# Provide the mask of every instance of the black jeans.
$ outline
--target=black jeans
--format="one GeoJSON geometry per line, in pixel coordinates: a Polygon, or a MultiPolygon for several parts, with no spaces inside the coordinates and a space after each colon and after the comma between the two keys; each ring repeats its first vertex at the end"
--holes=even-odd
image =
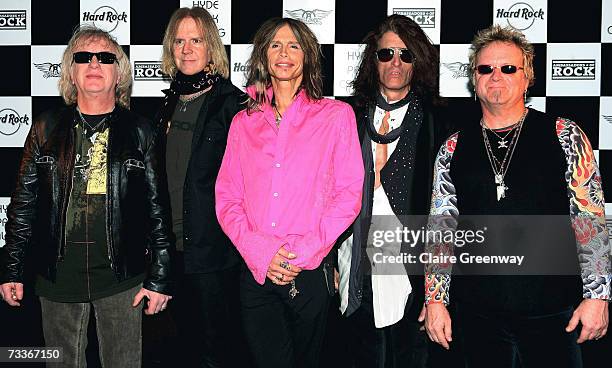
{"type": "Polygon", "coordinates": [[[488,367],[505,368],[512,368],[516,367],[529,368],[533,367],[578,368],[582,367],[581,349],[577,342],[578,330],[568,333],[564,330],[573,314],[573,308],[550,314],[534,316],[504,316],[485,313],[471,305],[457,304],[456,309],[457,323],[459,323],[467,367],[472,368],[488,367]]]}
{"type": "Polygon", "coordinates": [[[253,355],[257,367],[288,367],[295,368],[320,366],[319,357],[327,320],[327,315],[330,298],[327,288],[323,271],[320,267],[314,270],[303,270],[296,279],[296,287],[299,292],[292,300],[289,295],[290,285],[281,286],[273,284],[270,280],[266,279],[264,285],[257,284],[249,270],[245,268],[241,278],[241,303],[243,323],[249,347],[253,355]]]}
{"type": "Polygon", "coordinates": [[[182,358],[187,366],[211,368],[224,367],[248,367],[249,359],[240,318],[239,291],[240,265],[225,270],[208,273],[188,274],[184,275],[183,296],[183,307],[174,311],[184,341],[187,355],[182,358]]]}

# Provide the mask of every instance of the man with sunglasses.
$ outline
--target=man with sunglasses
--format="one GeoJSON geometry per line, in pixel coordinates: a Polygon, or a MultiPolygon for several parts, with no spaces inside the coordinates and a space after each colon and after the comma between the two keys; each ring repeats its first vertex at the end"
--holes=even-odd
{"type": "Polygon", "coordinates": [[[19,306],[24,296],[24,279],[28,268],[35,272],[35,291],[40,299],[44,335],[47,346],[63,348],[62,367],[84,367],[88,326],[91,313],[95,316],[100,358],[104,367],[141,367],[141,327],[143,298],[147,298],[145,314],[155,314],[164,310],[171,298],[170,263],[173,241],[162,141],[163,131],[155,129],[152,123],[128,110],[132,81],[129,61],[123,50],[109,33],[91,26],[83,26],[75,32],[63,54],[59,87],[66,106],[43,113],[33,123],[25,144],[15,189],[7,213],[6,244],[0,252],[1,296],[10,306],[19,306]]]}
{"type": "MultiPolygon", "coordinates": [[[[524,268],[504,264],[488,265],[459,264],[462,275],[453,275],[451,284],[450,267],[433,265],[426,271],[426,330],[433,341],[448,349],[455,330],[446,308],[452,294],[455,307],[454,324],[460,327],[466,363],[471,367],[515,367],[518,361],[522,367],[582,367],[580,343],[605,336],[607,330],[611,280],[610,247],[604,216],[604,201],[600,175],[588,138],[575,122],[526,108],[525,99],[528,87],[534,83],[534,48],[519,31],[495,25],[478,33],[472,43],[470,57],[471,81],[482,110],[480,123],[467,124],[443,144],[436,159],[430,225],[439,230],[464,229],[470,221],[478,229],[486,229],[486,236],[482,243],[464,245],[454,255],[470,250],[480,254],[521,255],[525,257],[524,268]]],[[[428,251],[452,253],[453,244],[438,242],[428,243],[428,251]]]]}
{"type": "MultiPolygon", "coordinates": [[[[377,29],[369,33],[363,41],[366,45],[356,77],[352,84],[354,88],[353,105],[355,110],[365,169],[365,177],[361,211],[356,221],[339,240],[338,260],[341,309],[350,328],[350,344],[355,367],[423,367],[427,354],[427,340],[418,320],[423,305],[422,276],[405,268],[396,268],[373,264],[372,250],[395,255],[404,247],[401,243],[385,244],[380,248],[372,247],[372,237],[367,235],[380,230],[393,230],[402,226],[398,218],[418,214],[423,225],[428,210],[433,166],[436,149],[447,136],[444,125],[436,118],[440,98],[438,94],[438,53],[418,24],[405,16],[393,15],[385,19],[377,29]]],[[[422,227],[413,222],[411,226],[422,227]]]]}

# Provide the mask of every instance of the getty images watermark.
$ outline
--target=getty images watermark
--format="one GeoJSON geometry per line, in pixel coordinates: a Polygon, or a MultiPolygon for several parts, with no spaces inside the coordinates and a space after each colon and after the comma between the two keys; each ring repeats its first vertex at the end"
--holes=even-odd
{"type": "MultiPolygon", "coordinates": [[[[422,227],[417,230],[410,229],[406,227],[398,227],[391,230],[375,230],[371,232],[373,247],[378,248],[395,244],[395,248],[399,249],[396,245],[401,244],[403,248],[408,247],[413,248],[418,244],[433,244],[444,245],[444,248],[449,249],[453,247],[462,248],[467,245],[484,245],[487,228],[476,230],[433,230],[422,227]]],[[[396,252],[371,252],[373,264],[435,264],[444,265],[461,263],[462,264],[514,264],[521,266],[524,260],[525,255],[475,255],[468,252],[461,252],[457,254],[448,254],[448,252],[406,252],[402,251],[396,252]]]]}
{"type": "Polygon", "coordinates": [[[410,216],[399,218],[392,216],[373,216],[368,235],[368,241],[364,248],[373,275],[423,274],[424,268],[452,269],[452,274],[471,275],[578,275],[586,271],[600,275],[600,254],[606,256],[610,251],[606,232],[591,230],[605,226],[599,218],[581,218],[581,222],[572,221],[572,217],[565,215],[514,215],[502,215],[422,216],[410,216]]]}

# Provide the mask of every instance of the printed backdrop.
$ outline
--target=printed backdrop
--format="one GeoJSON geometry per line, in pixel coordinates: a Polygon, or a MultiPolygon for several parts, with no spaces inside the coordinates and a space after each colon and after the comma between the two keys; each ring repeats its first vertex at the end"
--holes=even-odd
{"type": "MultiPolygon", "coordinates": [[[[8,202],[13,189],[23,144],[34,116],[61,103],[57,90],[61,54],[75,27],[81,23],[92,23],[111,32],[125,49],[132,61],[134,82],[132,109],[150,118],[158,108],[162,89],[168,86],[159,68],[163,33],[172,12],[180,6],[201,6],[213,14],[230,57],[231,80],[242,87],[252,37],[263,21],[274,15],[302,19],[312,28],[322,45],[325,78],[324,95],[341,99],[352,94],[348,84],[352,79],[362,51],[361,41],[367,32],[375,28],[388,14],[397,13],[411,17],[420,25],[440,50],[440,93],[446,97],[457,126],[478,123],[480,109],[467,86],[468,45],[476,32],[494,23],[511,26],[523,31],[535,46],[536,54],[535,63],[536,83],[529,91],[528,106],[570,118],[578,122],[590,138],[600,163],[607,200],[607,213],[612,214],[612,0],[559,1],[547,0],[276,0],[55,0],[0,0],[0,69],[3,73],[0,94],[0,246],[4,246],[4,227],[8,202]]],[[[0,305],[0,323],[9,333],[0,335],[0,346],[43,346],[39,308],[26,289],[26,299],[19,310],[0,305]]],[[[336,313],[330,313],[327,334],[330,344],[325,346],[322,355],[329,366],[343,366],[347,355],[346,336],[336,313]]],[[[609,362],[612,340],[607,337],[599,341],[583,344],[584,367],[601,367],[603,362],[609,362]]],[[[145,352],[153,346],[145,340],[145,352]]],[[[450,356],[449,361],[459,361],[459,357],[450,356]]],[[[144,353],[146,362],[152,354],[144,353]]],[[[89,338],[96,339],[92,331],[89,338]]]]}
{"type": "MultiPolygon", "coordinates": [[[[231,80],[242,87],[251,38],[263,21],[272,16],[282,16],[301,19],[311,27],[321,43],[324,56],[325,96],[341,98],[352,94],[348,83],[352,80],[362,49],[360,42],[366,33],[377,25],[388,14],[397,13],[412,17],[440,49],[440,93],[447,97],[457,125],[478,123],[479,109],[467,84],[468,46],[476,31],[495,23],[512,26],[523,31],[535,45],[536,53],[535,65],[536,83],[529,91],[528,105],[578,121],[591,140],[600,164],[608,201],[612,203],[612,0],[592,0],[576,2],[537,0],[481,0],[468,2],[451,0],[335,0],[166,0],[162,1],[128,0],[70,0],[54,1],[0,0],[0,69],[4,74],[0,90],[0,211],[1,231],[6,217],[6,206],[13,188],[22,147],[34,115],[61,103],[57,90],[61,54],[75,26],[81,23],[92,23],[111,32],[129,55],[132,63],[134,81],[132,109],[151,117],[158,108],[160,91],[168,85],[160,71],[161,42],[166,24],[172,12],[180,6],[202,6],[213,15],[230,56],[231,80]]],[[[612,204],[608,203],[607,212],[612,214],[612,204]]],[[[1,232],[0,247],[5,242],[1,232]]]]}

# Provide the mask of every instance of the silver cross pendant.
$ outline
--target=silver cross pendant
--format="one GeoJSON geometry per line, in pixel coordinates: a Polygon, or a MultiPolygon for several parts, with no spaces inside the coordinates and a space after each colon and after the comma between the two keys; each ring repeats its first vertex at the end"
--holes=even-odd
{"type": "Polygon", "coordinates": [[[504,139],[500,140],[502,141],[498,141],[498,149],[504,148],[508,148],[507,144],[508,142],[504,139]]]}

